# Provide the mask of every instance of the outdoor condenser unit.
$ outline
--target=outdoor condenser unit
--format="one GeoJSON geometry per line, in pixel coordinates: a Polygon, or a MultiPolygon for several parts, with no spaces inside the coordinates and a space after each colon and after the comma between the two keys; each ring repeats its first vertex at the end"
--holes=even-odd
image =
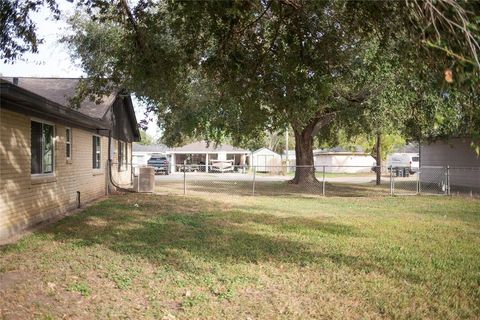
{"type": "Polygon", "coordinates": [[[141,167],[139,168],[138,169],[138,175],[134,178],[135,190],[138,192],[152,192],[154,191],[155,179],[155,172],[153,167],[141,167]]]}

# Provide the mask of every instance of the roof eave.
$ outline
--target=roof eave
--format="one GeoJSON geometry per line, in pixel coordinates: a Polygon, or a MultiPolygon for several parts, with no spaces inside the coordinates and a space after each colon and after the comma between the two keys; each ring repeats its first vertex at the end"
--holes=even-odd
{"type": "Polygon", "coordinates": [[[77,126],[88,129],[102,129],[107,127],[107,124],[101,120],[87,116],[78,111],[61,105],[25,89],[19,87],[11,83],[2,81],[0,84],[2,107],[15,111],[29,114],[40,117],[46,117],[64,123],[77,126]]]}
{"type": "Polygon", "coordinates": [[[131,97],[130,93],[129,95],[123,98],[126,100],[126,104],[129,117],[133,134],[133,141],[138,143],[141,139],[140,130],[139,132],[138,123],[135,114],[131,97]]]}

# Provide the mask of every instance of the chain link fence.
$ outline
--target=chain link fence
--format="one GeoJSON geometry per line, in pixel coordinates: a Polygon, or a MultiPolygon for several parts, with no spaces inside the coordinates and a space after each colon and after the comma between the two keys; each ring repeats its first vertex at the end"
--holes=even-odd
{"type": "Polygon", "coordinates": [[[480,196],[480,168],[429,167],[413,168],[398,168],[355,166],[274,166],[236,166],[228,164],[224,166],[197,166],[185,165],[177,167],[175,172],[165,175],[156,175],[156,191],[161,193],[176,194],[195,194],[261,196],[285,196],[308,197],[331,196],[363,196],[424,195],[450,195],[465,194],[473,196],[480,196]]]}

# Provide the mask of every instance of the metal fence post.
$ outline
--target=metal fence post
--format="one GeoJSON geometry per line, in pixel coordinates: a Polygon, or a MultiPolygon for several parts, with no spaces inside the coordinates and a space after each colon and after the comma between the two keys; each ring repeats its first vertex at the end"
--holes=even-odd
{"type": "Polygon", "coordinates": [[[446,184],[447,182],[446,188],[447,194],[449,197],[451,193],[450,192],[450,167],[451,166],[447,165],[446,172],[446,184]]]}
{"type": "Polygon", "coordinates": [[[256,168],[257,167],[253,166],[253,177],[252,192],[252,196],[255,196],[255,188],[256,178],[255,180],[256,176],[256,168]]]}
{"type": "Polygon", "coordinates": [[[186,192],[186,166],[184,163],[183,168],[183,178],[184,178],[183,180],[184,184],[183,193],[185,196],[186,192]]]}
{"type": "Polygon", "coordinates": [[[420,195],[421,191],[421,177],[420,179],[421,172],[421,168],[419,168],[419,170],[417,172],[417,194],[420,195]]]}
{"type": "Polygon", "coordinates": [[[394,188],[393,173],[392,166],[390,166],[390,195],[393,196],[394,194],[394,188]]]}
{"type": "Polygon", "coordinates": [[[326,187],[325,180],[325,173],[326,169],[324,165],[323,167],[323,173],[322,188],[322,193],[324,197],[325,195],[325,185],[326,187]]]}

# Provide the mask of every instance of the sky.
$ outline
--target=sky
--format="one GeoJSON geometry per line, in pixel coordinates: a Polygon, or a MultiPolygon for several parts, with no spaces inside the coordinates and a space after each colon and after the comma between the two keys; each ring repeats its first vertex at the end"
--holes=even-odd
{"type": "MultiPolygon", "coordinates": [[[[44,43],[38,46],[38,54],[28,53],[23,55],[21,59],[12,64],[6,64],[0,60],[0,75],[8,77],[67,77],[72,78],[85,76],[85,74],[78,64],[74,63],[69,56],[68,49],[58,41],[63,34],[67,33],[68,26],[64,19],[74,13],[74,5],[66,1],[59,1],[59,7],[62,13],[61,19],[57,21],[52,18],[49,10],[45,8],[36,13],[32,14],[32,20],[37,24],[37,37],[44,39],[44,43]]],[[[133,96],[133,102],[138,122],[145,118],[144,113],[144,108],[133,96]]],[[[160,131],[155,121],[148,124],[147,133],[157,139],[160,135],[160,131]]]]}

